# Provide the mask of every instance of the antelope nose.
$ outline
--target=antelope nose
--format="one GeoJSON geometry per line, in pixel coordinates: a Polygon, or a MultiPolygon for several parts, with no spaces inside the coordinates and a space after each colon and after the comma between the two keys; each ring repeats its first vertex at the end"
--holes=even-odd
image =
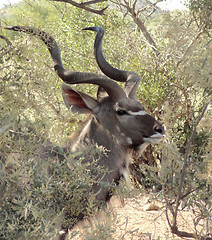
{"type": "Polygon", "coordinates": [[[164,131],[164,127],[162,126],[155,126],[154,130],[158,133],[162,134],[166,131],[164,131]]]}

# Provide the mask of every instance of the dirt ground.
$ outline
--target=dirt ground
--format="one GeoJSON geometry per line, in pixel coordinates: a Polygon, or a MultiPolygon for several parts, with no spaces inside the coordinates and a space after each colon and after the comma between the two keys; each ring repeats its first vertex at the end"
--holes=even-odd
{"type": "MultiPolygon", "coordinates": [[[[171,233],[166,217],[165,208],[165,204],[161,202],[157,201],[150,200],[150,196],[144,195],[146,196],[140,196],[136,198],[124,200],[124,204],[117,196],[112,197],[107,209],[110,209],[110,217],[109,217],[102,213],[97,214],[96,217],[91,220],[87,221],[87,220],[75,227],[69,234],[77,233],[75,237],[69,239],[96,240],[106,239],[115,240],[177,240],[182,238],[176,236],[171,233]],[[95,230],[99,228],[99,232],[95,230]],[[102,235],[100,234],[102,231],[102,235]]],[[[195,232],[194,226],[192,220],[194,217],[190,211],[182,210],[184,211],[179,211],[178,222],[178,229],[182,231],[195,232]]],[[[188,239],[187,237],[182,239],[188,239]]]]}

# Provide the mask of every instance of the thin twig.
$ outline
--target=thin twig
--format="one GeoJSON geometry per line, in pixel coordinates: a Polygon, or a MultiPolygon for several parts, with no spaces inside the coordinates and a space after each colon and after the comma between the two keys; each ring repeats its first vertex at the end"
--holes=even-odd
{"type": "Polygon", "coordinates": [[[181,64],[183,60],[191,48],[192,46],[200,36],[201,34],[205,32],[205,30],[203,27],[194,37],[189,44],[183,55],[179,61],[178,61],[176,65],[178,68],[179,64],[181,64]]]}
{"type": "Polygon", "coordinates": [[[179,88],[182,92],[185,98],[184,109],[185,111],[184,112],[177,115],[176,118],[178,118],[182,116],[187,115],[187,119],[190,123],[191,119],[191,109],[190,111],[191,106],[191,102],[190,102],[188,94],[186,90],[181,86],[179,85],[181,84],[174,82],[176,83],[171,83],[170,86],[173,86],[179,88]]]}
{"type": "Polygon", "coordinates": [[[185,174],[186,170],[188,157],[190,152],[191,144],[193,140],[194,135],[196,131],[196,129],[199,123],[203,117],[206,110],[209,104],[210,103],[206,103],[201,112],[201,113],[197,119],[197,120],[194,126],[191,134],[186,145],[186,151],[184,157],[184,161],[180,177],[180,180],[178,192],[177,196],[176,203],[173,216],[173,221],[172,226],[171,228],[173,233],[178,234],[185,234],[182,236],[188,237],[192,237],[196,236],[196,234],[190,233],[186,233],[178,230],[177,225],[177,219],[178,209],[182,195],[182,189],[184,181],[185,174]]]}
{"type": "MultiPolygon", "coordinates": [[[[126,9],[127,11],[127,13],[129,13],[138,27],[142,32],[145,38],[148,42],[150,46],[151,46],[153,50],[156,54],[158,56],[160,52],[159,51],[157,47],[156,43],[151,36],[149,32],[142,21],[141,20],[138,15],[139,12],[140,14],[140,10],[139,8],[136,13],[136,7],[137,0],[135,0],[133,6],[131,6],[127,0],[123,0],[123,2],[122,4],[119,0],[118,3],[115,1],[112,2],[116,4],[117,4],[122,7],[126,9]]],[[[144,7],[144,9],[148,8],[149,7],[144,7]]]]}

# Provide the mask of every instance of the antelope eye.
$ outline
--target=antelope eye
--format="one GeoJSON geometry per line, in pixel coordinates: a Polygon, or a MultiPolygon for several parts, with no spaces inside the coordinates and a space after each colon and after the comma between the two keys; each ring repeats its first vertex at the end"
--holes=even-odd
{"type": "Polygon", "coordinates": [[[129,115],[127,111],[123,110],[118,110],[116,111],[117,115],[121,116],[125,115],[129,115]]]}

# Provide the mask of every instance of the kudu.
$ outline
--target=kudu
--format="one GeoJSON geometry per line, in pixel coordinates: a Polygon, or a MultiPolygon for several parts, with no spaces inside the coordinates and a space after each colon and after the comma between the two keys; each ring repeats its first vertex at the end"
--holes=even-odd
{"type": "MultiPolygon", "coordinates": [[[[54,68],[57,74],[65,83],[62,84],[62,94],[66,105],[73,113],[92,114],[93,116],[89,121],[75,140],[71,147],[71,152],[81,151],[82,153],[89,145],[94,144],[101,146],[108,150],[107,154],[102,156],[98,164],[109,171],[104,175],[102,181],[117,184],[122,175],[127,181],[128,177],[128,168],[129,164],[132,160],[132,153],[141,154],[148,145],[152,143],[159,143],[164,136],[164,127],[155,118],[147,113],[142,105],[136,98],[136,91],[139,85],[141,78],[135,73],[131,71],[125,71],[114,68],[105,59],[102,49],[102,41],[104,34],[104,30],[100,27],[91,27],[83,29],[97,32],[94,45],[94,51],[96,60],[101,70],[107,77],[91,73],[70,71],[64,68],[62,63],[59,49],[55,40],[48,34],[43,31],[28,27],[12,26],[5,29],[23,32],[37,36],[46,44],[53,60],[54,64],[54,68]],[[97,100],[82,92],[73,89],[68,84],[81,84],[83,83],[99,85],[97,100]],[[125,89],[123,90],[114,80],[121,82],[125,82],[125,89]]],[[[96,200],[101,201],[107,201],[110,197],[110,193],[108,187],[102,188],[100,191],[100,186],[93,185],[93,192],[96,193],[96,200]]],[[[89,157],[86,161],[90,161],[89,157]]],[[[64,239],[63,235],[60,239],[64,239]]]]}

